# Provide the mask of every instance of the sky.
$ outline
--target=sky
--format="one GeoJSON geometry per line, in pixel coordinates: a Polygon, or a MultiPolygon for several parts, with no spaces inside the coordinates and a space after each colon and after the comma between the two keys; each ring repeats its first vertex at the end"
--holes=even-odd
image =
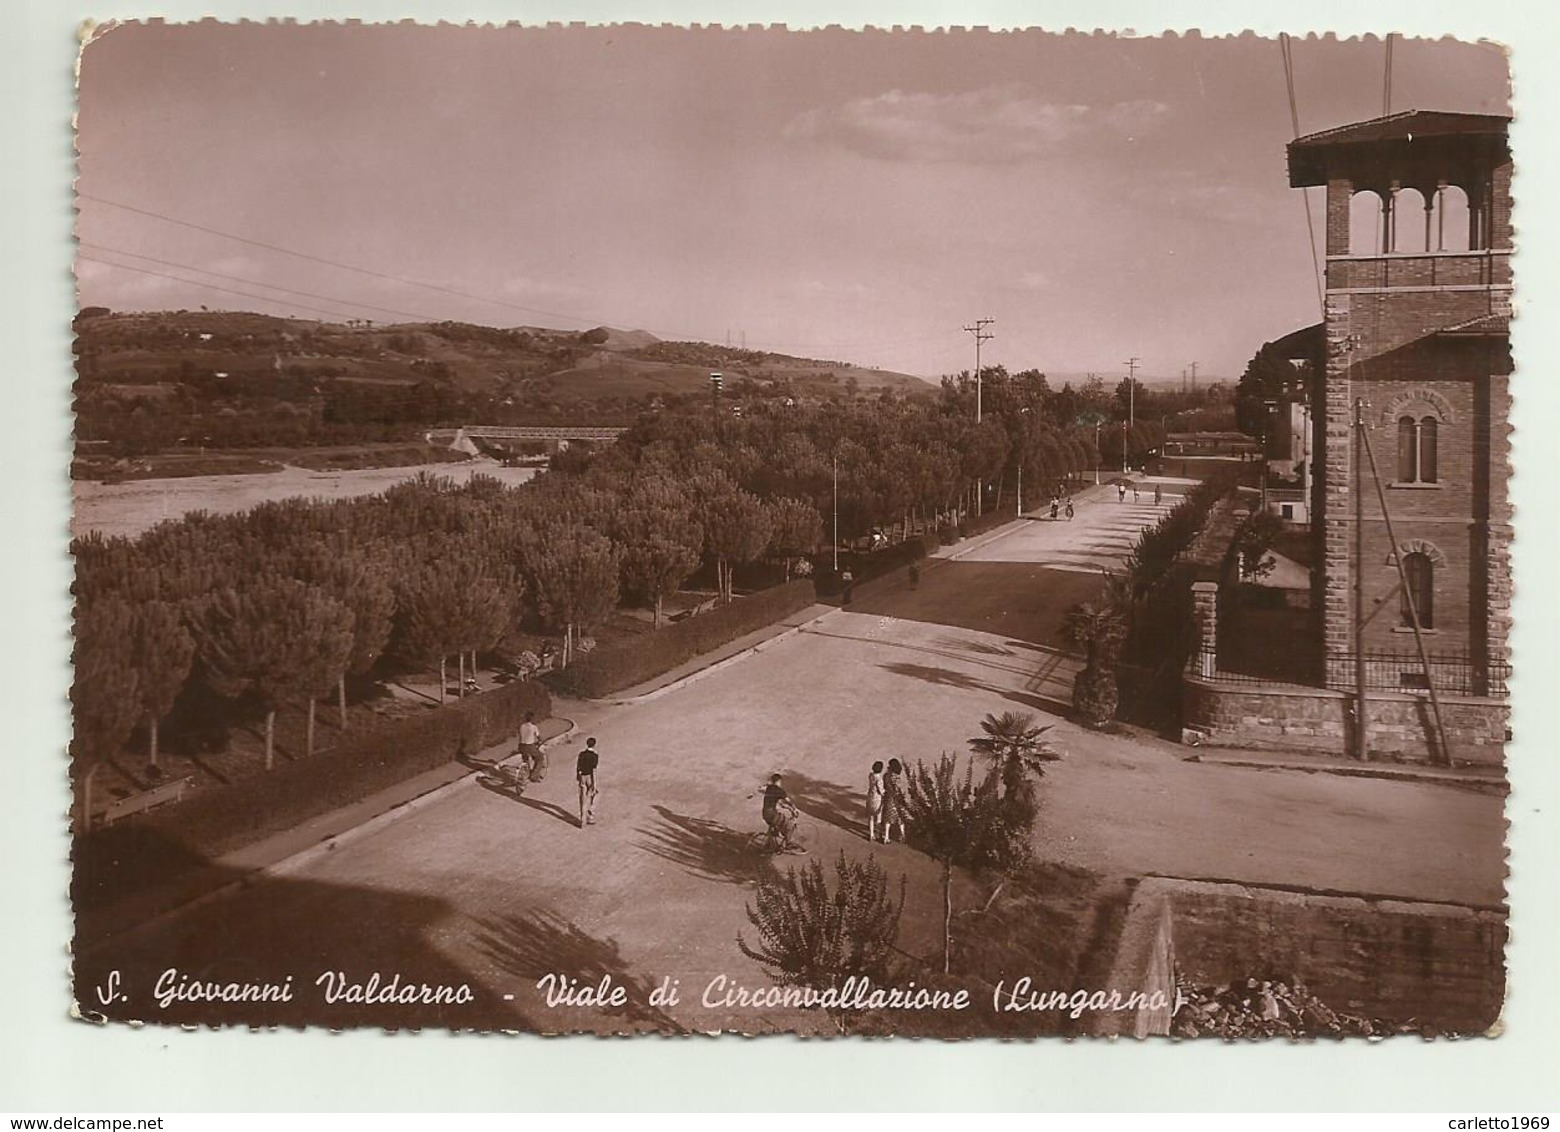
{"type": "MultiPolygon", "coordinates": [[[[243,309],[308,318],[468,322],[584,329],[602,325],[880,367],[932,377],[974,365],[974,320],[992,318],[980,360],[1055,374],[1123,374],[1130,356],[1144,379],[1176,379],[1195,361],[1201,379],[1235,378],[1260,344],[1320,319],[1304,193],[1288,188],[1284,146],[1295,135],[1279,43],[1256,36],[1139,38],[1032,32],[805,31],[617,26],[530,28],[127,23],[101,31],[79,64],[79,301],[118,310],[243,309]]],[[[1509,113],[1507,57],[1493,45],[1412,39],[1394,42],[1390,108],[1509,113]]],[[[1294,40],[1295,111],[1302,134],[1382,113],[1385,48],[1380,40],[1294,40]]],[[[1320,241],[1321,197],[1313,189],[1309,201],[1320,241]]]]}

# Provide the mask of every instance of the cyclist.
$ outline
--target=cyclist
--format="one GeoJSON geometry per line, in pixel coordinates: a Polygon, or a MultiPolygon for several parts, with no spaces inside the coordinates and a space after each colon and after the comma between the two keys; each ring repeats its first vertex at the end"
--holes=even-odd
{"type": "Polygon", "coordinates": [[[777,772],[770,776],[768,784],[763,789],[762,815],[769,829],[771,842],[782,851],[799,851],[802,847],[796,840],[797,809],[782,785],[782,776],[777,772]]]}

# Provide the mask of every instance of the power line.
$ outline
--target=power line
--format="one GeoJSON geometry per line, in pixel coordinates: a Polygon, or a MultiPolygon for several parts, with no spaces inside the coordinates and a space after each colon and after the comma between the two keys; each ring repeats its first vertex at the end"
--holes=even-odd
{"type": "Polygon", "coordinates": [[[269,296],[222,286],[202,280],[192,279],[146,268],[118,263],[83,253],[78,259],[145,275],[159,277],[208,289],[241,296],[293,309],[307,310],[334,318],[349,318],[356,317],[347,312],[331,310],[274,296],[269,296]]]}
{"type": "MultiPolygon", "coordinates": [[[[83,193],[77,199],[104,205],[214,236],[326,266],[408,286],[418,287],[461,298],[503,307],[529,314],[555,318],[587,326],[605,325],[608,320],[591,318],[540,309],[338,261],[171,216],[163,213],[83,193]]],[[[774,341],[759,341],[754,344],[776,350],[816,352],[824,350],[910,344],[933,340],[941,335],[931,334],[919,339],[883,339],[865,342],[807,343],[789,343],[774,341]]],[[[384,310],[388,308],[350,301],[353,306],[384,310]]]]}
{"type": "MultiPolygon", "coordinates": [[[[416,313],[282,286],[254,279],[216,271],[187,264],[83,241],[78,245],[83,248],[126,256],[157,264],[286,293],[368,310],[373,310],[421,321],[435,322],[440,320],[425,313],[416,313]]],[[[198,285],[206,285],[200,281],[189,281],[198,285]]]]}
{"type": "MultiPolygon", "coordinates": [[[[1302,198],[1313,265],[1313,276],[1316,288],[1319,309],[1324,319],[1326,310],[1322,270],[1317,245],[1314,221],[1310,205],[1309,186],[1302,186],[1302,198]]],[[[1293,134],[1295,140],[1301,136],[1295,88],[1291,38],[1285,33],[1281,33],[1279,40],[1283,62],[1293,134]]]]}
{"type": "Polygon", "coordinates": [[[378,271],[318,256],[172,217],[165,214],[86,194],[78,194],[78,198],[120,209],[190,229],[316,263],[404,285],[423,288],[462,298],[510,308],[521,312],[588,324],[591,320],[572,315],[532,308],[504,300],[491,298],[435,284],[378,271]]]}
{"type": "Polygon", "coordinates": [[[1383,102],[1382,117],[1391,115],[1392,92],[1393,53],[1394,49],[1394,33],[1388,32],[1385,38],[1385,57],[1383,81],[1383,102]]]}

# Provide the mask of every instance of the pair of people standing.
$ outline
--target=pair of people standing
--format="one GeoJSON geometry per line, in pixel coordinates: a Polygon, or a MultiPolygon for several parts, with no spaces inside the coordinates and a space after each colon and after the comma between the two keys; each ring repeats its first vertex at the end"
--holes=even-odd
{"type": "Polygon", "coordinates": [[[901,781],[904,769],[898,758],[889,760],[886,769],[883,761],[875,761],[870,769],[867,792],[868,832],[869,840],[887,844],[897,827],[901,842],[905,839],[903,786],[901,781]]]}

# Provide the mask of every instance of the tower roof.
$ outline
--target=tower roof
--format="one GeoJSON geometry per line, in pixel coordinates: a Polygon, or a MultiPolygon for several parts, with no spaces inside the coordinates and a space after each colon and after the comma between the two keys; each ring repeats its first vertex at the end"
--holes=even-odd
{"type": "Polygon", "coordinates": [[[1353,146],[1392,143],[1408,144],[1420,140],[1438,140],[1488,138],[1504,141],[1511,120],[1509,116],[1438,111],[1408,110],[1382,117],[1331,128],[1298,138],[1288,145],[1291,187],[1325,184],[1329,158],[1353,146]]]}

